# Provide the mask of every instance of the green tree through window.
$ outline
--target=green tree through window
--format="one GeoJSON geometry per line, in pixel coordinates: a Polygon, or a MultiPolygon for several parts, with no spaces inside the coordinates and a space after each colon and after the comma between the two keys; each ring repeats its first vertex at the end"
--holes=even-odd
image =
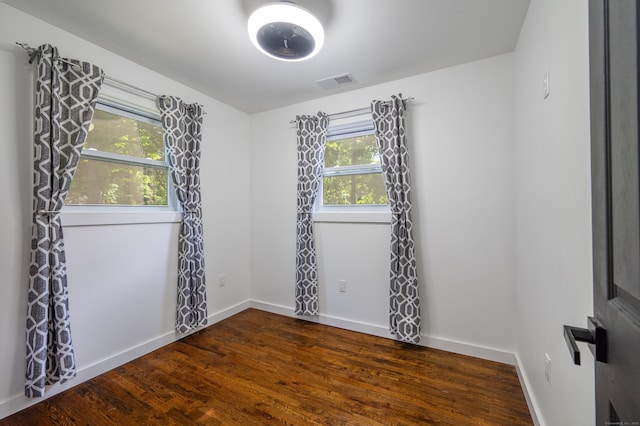
{"type": "Polygon", "coordinates": [[[81,159],[67,198],[67,204],[158,206],[166,206],[168,202],[168,168],[165,162],[165,152],[161,124],[148,119],[133,119],[130,114],[120,115],[111,107],[109,110],[96,109],[89,133],[85,142],[81,159]]]}
{"type": "Polygon", "coordinates": [[[358,136],[339,139],[331,139],[326,142],[325,153],[325,164],[323,176],[323,205],[327,206],[346,205],[386,205],[388,201],[380,164],[375,137],[372,133],[358,136]]]}

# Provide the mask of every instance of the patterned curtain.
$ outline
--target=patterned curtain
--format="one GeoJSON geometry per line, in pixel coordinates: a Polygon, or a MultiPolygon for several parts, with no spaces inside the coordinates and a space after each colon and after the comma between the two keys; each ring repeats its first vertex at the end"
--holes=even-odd
{"type": "Polygon", "coordinates": [[[44,396],[45,386],[58,382],[63,383],[76,376],[75,360],[70,325],[65,251],[60,213],[78,164],[81,151],[93,116],[95,104],[104,76],[101,69],[89,63],[59,58],[57,49],[49,45],[43,45],[33,53],[31,60],[37,59],[37,74],[35,108],[33,217],[26,333],[26,372],[25,395],[31,398],[44,396]]]}
{"type": "Polygon", "coordinates": [[[400,97],[393,96],[390,102],[372,101],[372,113],[379,153],[392,215],[391,226],[391,235],[390,302],[390,330],[399,340],[412,343],[419,343],[421,320],[412,228],[411,211],[411,191],[409,161],[404,121],[405,101],[400,97]]]}
{"type": "Polygon", "coordinates": [[[324,155],[326,136],[329,119],[325,113],[318,112],[317,116],[297,116],[298,175],[297,192],[297,229],[296,252],[296,266],[295,311],[296,315],[319,315],[319,309],[317,263],[313,231],[312,210],[319,189],[324,163],[324,155]]]}
{"type": "Polygon", "coordinates": [[[206,288],[204,258],[202,212],[200,184],[200,168],[203,110],[199,104],[184,104],[180,98],[161,95],[159,103],[172,178],[183,217],[179,235],[178,264],[178,292],[176,329],[179,333],[184,333],[207,324],[206,288]]]}

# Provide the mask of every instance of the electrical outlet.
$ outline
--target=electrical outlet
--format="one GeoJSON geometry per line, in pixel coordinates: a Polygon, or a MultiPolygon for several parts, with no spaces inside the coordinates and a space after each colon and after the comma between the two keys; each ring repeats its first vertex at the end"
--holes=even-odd
{"type": "Polygon", "coordinates": [[[549,355],[547,354],[549,353],[545,353],[545,377],[548,383],[551,384],[551,360],[549,355]]]}
{"type": "Polygon", "coordinates": [[[226,285],[226,278],[225,274],[220,274],[218,278],[218,281],[219,287],[222,287],[226,285]]]}
{"type": "Polygon", "coordinates": [[[341,279],[340,281],[339,279],[339,292],[346,292],[346,280],[341,279]]]}

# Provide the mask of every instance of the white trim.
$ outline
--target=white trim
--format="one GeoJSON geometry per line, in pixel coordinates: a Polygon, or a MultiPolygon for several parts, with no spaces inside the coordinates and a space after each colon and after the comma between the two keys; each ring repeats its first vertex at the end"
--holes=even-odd
{"type": "Polygon", "coordinates": [[[183,220],[180,212],[166,208],[160,208],[148,207],[147,210],[140,208],[133,210],[126,207],[116,207],[118,206],[104,207],[100,206],[93,209],[89,207],[79,206],[65,206],[61,214],[62,226],[67,227],[112,225],[143,224],[168,223],[179,223],[183,220]]]}
{"type": "Polygon", "coordinates": [[[341,208],[340,207],[332,208],[326,207],[313,212],[312,219],[315,222],[331,222],[354,223],[374,223],[389,224],[391,221],[391,213],[388,206],[376,206],[371,208],[365,207],[360,207],[357,210],[351,207],[341,208]]]}
{"type": "Polygon", "coordinates": [[[526,402],[533,422],[535,426],[545,426],[546,424],[543,419],[541,415],[541,411],[539,406],[533,394],[528,391],[532,388],[527,376],[523,369],[520,368],[522,364],[520,358],[517,353],[514,354],[516,361],[516,365],[515,363],[516,370],[526,402]]]}
{"type": "MultiPolygon", "coordinates": [[[[76,377],[62,385],[58,384],[47,387],[45,398],[35,398],[31,399],[21,394],[0,401],[0,420],[23,409],[33,405],[86,381],[126,363],[176,341],[194,332],[202,329],[198,329],[186,334],[180,335],[174,330],[168,332],[96,362],[87,366],[78,369],[76,377]]],[[[245,301],[209,315],[207,327],[245,310],[250,307],[250,301],[245,301]]]]}
{"type": "MultiPolygon", "coordinates": [[[[341,328],[385,338],[394,339],[394,338],[386,327],[374,324],[365,323],[337,317],[324,315],[310,317],[294,315],[294,308],[253,300],[249,303],[252,308],[322,324],[341,328]]],[[[498,349],[444,339],[431,336],[422,335],[422,339],[419,345],[432,348],[507,364],[512,365],[516,365],[516,359],[513,353],[498,349]]]]}
{"type": "MultiPolygon", "coordinates": [[[[202,329],[198,329],[183,335],[179,335],[173,330],[89,365],[79,369],[76,378],[62,385],[58,384],[48,387],[45,398],[30,399],[21,394],[15,395],[4,400],[0,401],[0,420],[15,413],[126,363],[176,341],[202,329]]],[[[391,339],[394,339],[386,327],[332,316],[322,315],[314,317],[295,316],[293,308],[255,300],[246,300],[230,307],[209,315],[206,328],[247,309],[251,308],[317,323],[391,339]]],[[[530,387],[528,379],[520,368],[520,361],[517,355],[503,350],[423,335],[420,345],[436,349],[508,364],[515,366],[532,419],[536,426],[546,426],[539,415],[540,411],[532,395],[527,391],[530,387]]]]}

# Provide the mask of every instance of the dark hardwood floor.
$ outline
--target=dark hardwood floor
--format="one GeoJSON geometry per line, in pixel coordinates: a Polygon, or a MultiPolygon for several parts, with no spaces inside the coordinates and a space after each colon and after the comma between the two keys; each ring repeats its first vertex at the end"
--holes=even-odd
{"type": "Polygon", "coordinates": [[[0,425],[204,424],[236,425],[271,424],[302,425],[312,424],[325,425],[532,425],[531,418],[514,367],[507,365],[371,336],[250,309],[57,395],[0,421],[0,425]]]}

